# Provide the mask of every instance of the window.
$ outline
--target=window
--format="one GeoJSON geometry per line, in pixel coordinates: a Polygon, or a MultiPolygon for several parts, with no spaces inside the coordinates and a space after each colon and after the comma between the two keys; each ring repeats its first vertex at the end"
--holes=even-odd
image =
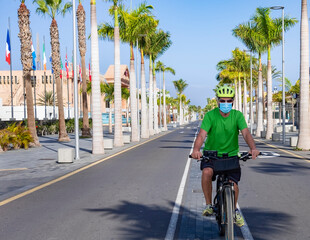
{"type": "Polygon", "coordinates": [[[13,76],[11,76],[11,83],[13,84],[14,83],[13,80],[13,76]]]}
{"type": "Polygon", "coordinates": [[[0,84],[2,84],[2,80],[0,75],[0,84]]]}
{"type": "Polygon", "coordinates": [[[48,76],[45,76],[46,83],[48,84],[48,76]]]}
{"type": "Polygon", "coordinates": [[[44,85],[44,76],[42,74],[42,82],[44,85]]]}
{"type": "Polygon", "coordinates": [[[16,75],[15,77],[15,84],[18,84],[19,83],[16,75]]]}
{"type": "Polygon", "coordinates": [[[7,83],[10,84],[10,80],[9,82],[10,77],[8,75],[7,78],[7,83]]]}
{"type": "Polygon", "coordinates": [[[52,76],[50,74],[49,78],[50,80],[50,85],[52,82],[52,76]]]}

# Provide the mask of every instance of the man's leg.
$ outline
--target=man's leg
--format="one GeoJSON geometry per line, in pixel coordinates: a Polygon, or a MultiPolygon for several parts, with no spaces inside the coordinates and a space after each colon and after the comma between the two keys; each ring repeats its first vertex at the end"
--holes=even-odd
{"type": "Polygon", "coordinates": [[[209,204],[212,204],[212,183],[213,169],[209,167],[202,169],[202,176],[201,180],[202,188],[206,202],[207,206],[209,204]]]}
{"type": "Polygon", "coordinates": [[[234,182],[235,197],[235,209],[237,209],[237,204],[238,200],[239,190],[238,185],[234,182]]]}

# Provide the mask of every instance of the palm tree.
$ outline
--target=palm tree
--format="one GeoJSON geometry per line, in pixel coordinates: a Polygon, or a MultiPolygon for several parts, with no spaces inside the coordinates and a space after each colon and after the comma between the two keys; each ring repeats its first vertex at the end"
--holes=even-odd
{"type": "Polygon", "coordinates": [[[180,120],[180,125],[183,125],[183,114],[182,101],[181,96],[182,98],[182,93],[183,93],[185,89],[188,85],[185,80],[181,79],[173,81],[174,86],[178,93],[179,99],[179,104],[180,120]]]}
{"type": "Polygon", "coordinates": [[[92,79],[91,83],[92,91],[92,122],[93,129],[92,150],[92,154],[104,154],[103,133],[102,123],[101,102],[100,84],[99,65],[99,57],[98,34],[97,30],[96,7],[96,0],[90,0],[91,14],[91,59],[92,79]]]}
{"type": "MultiPolygon", "coordinates": [[[[119,10],[119,16],[120,38],[122,41],[130,44],[130,93],[131,116],[132,136],[132,141],[139,141],[138,129],[137,114],[136,84],[136,76],[134,64],[134,53],[133,48],[136,42],[140,35],[149,30],[156,27],[157,23],[153,18],[150,11],[154,7],[148,6],[143,2],[135,11],[130,12],[124,8],[124,6],[120,5],[119,10]]],[[[107,23],[105,23],[100,25],[98,29],[98,33],[102,38],[106,38],[110,40],[114,40],[114,27],[107,23]]]]}
{"type": "Polygon", "coordinates": [[[158,125],[156,124],[157,114],[156,107],[157,109],[156,100],[156,94],[154,94],[156,87],[156,82],[155,73],[155,59],[156,59],[160,56],[170,47],[172,43],[170,39],[170,34],[169,32],[165,32],[161,29],[151,33],[146,37],[146,43],[144,47],[144,50],[145,54],[149,56],[150,62],[150,78],[149,87],[150,85],[149,94],[149,116],[153,116],[153,119],[149,119],[149,125],[150,135],[154,134],[154,129],[158,129],[158,125]],[[153,79],[153,83],[152,85],[152,81],[153,79]],[[155,126],[153,124],[154,122],[155,126]]]}
{"type": "Polygon", "coordinates": [[[158,61],[158,66],[156,66],[156,71],[161,71],[163,74],[163,123],[164,131],[168,130],[167,129],[167,125],[166,106],[166,95],[165,84],[165,72],[169,72],[174,75],[175,75],[175,70],[173,68],[165,66],[162,62],[158,61]]]}
{"type": "MultiPolygon", "coordinates": [[[[267,126],[266,139],[270,139],[273,131],[272,110],[272,82],[271,59],[271,46],[275,46],[280,44],[282,39],[282,18],[274,19],[270,18],[270,8],[256,8],[256,14],[253,18],[253,20],[257,26],[261,36],[262,36],[266,46],[267,46],[267,105],[267,126]]],[[[295,19],[290,19],[286,17],[284,20],[284,30],[286,31],[298,21],[295,19]]]]}
{"type": "Polygon", "coordinates": [[[263,41],[263,37],[262,37],[256,24],[252,21],[245,24],[241,24],[233,30],[233,35],[242,40],[243,43],[252,51],[258,53],[258,63],[259,61],[258,70],[258,88],[256,96],[256,104],[257,108],[256,115],[257,119],[256,136],[260,138],[261,131],[263,131],[263,92],[262,69],[262,65],[261,56],[266,50],[266,45],[263,41]]]}
{"type": "MultiPolygon", "coordinates": [[[[39,98],[37,100],[37,105],[42,106],[44,106],[46,102],[47,107],[48,106],[53,106],[54,98],[53,91],[47,91],[45,95],[44,93],[42,94],[38,94],[39,98]]],[[[58,105],[58,102],[56,94],[55,97],[55,104],[58,105]]]]}
{"type": "MultiPolygon", "coordinates": [[[[102,96],[104,93],[105,97],[105,101],[108,101],[110,106],[109,111],[109,133],[112,133],[112,106],[111,108],[113,101],[114,103],[114,84],[109,84],[100,82],[100,89],[102,96]]],[[[114,120],[115,122],[115,117],[114,120]]]]}
{"type": "Polygon", "coordinates": [[[122,107],[121,88],[121,84],[120,61],[120,40],[119,21],[119,17],[118,19],[119,14],[118,7],[119,9],[118,3],[119,5],[120,0],[104,0],[107,2],[112,2],[113,4],[114,20],[114,109],[115,107],[114,116],[115,125],[114,128],[114,146],[118,147],[123,145],[122,120],[122,107]]]}
{"type": "Polygon", "coordinates": [[[60,71],[60,65],[61,67],[60,58],[60,50],[59,35],[58,26],[55,17],[59,14],[65,15],[72,7],[72,3],[68,2],[63,4],[62,0],[34,0],[33,2],[38,6],[36,10],[37,14],[47,15],[51,17],[52,21],[50,28],[50,32],[52,53],[52,63],[54,74],[56,80],[56,84],[58,100],[59,106],[58,104],[59,118],[59,136],[58,141],[71,141],[67,134],[65,123],[64,115],[63,102],[63,97],[61,88],[60,71]]]}
{"type": "Polygon", "coordinates": [[[297,146],[299,148],[306,150],[310,149],[310,144],[309,107],[309,32],[308,21],[307,4],[307,0],[302,0],[301,5],[301,10],[300,45],[300,107],[299,130],[299,136],[297,146]]]}
{"type": "MultiPolygon", "coordinates": [[[[123,98],[126,102],[126,124],[128,127],[129,123],[129,106],[130,90],[129,92],[128,88],[122,88],[122,100],[123,98]]],[[[133,118],[131,115],[131,120],[132,122],[132,118],[133,118]]]]}
{"type": "Polygon", "coordinates": [[[220,71],[216,77],[219,82],[220,86],[222,84],[234,84],[235,94],[234,104],[234,108],[237,110],[239,110],[238,90],[238,86],[237,79],[239,74],[235,66],[233,61],[229,60],[222,60],[224,61],[220,61],[217,65],[217,70],[220,71]]]}
{"type": "Polygon", "coordinates": [[[32,137],[34,146],[40,146],[39,140],[37,136],[35,121],[33,104],[33,100],[31,80],[32,61],[31,48],[31,40],[32,36],[30,29],[30,21],[29,19],[30,13],[25,4],[23,0],[18,10],[18,22],[20,31],[18,35],[20,39],[21,43],[21,60],[23,67],[23,77],[25,82],[26,88],[27,109],[27,113],[28,127],[32,137]]]}
{"type": "Polygon", "coordinates": [[[83,110],[83,120],[82,137],[89,137],[91,136],[90,132],[88,116],[88,111],[87,94],[87,90],[86,69],[85,59],[86,49],[86,28],[85,24],[86,18],[85,11],[82,4],[81,5],[81,0],[79,0],[79,4],[76,12],[77,20],[78,31],[79,49],[81,58],[82,72],[82,88],[83,110]]]}

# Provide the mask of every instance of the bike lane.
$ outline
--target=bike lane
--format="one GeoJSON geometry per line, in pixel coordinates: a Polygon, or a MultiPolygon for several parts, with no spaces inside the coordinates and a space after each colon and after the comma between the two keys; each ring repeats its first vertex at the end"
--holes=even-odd
{"type": "MultiPolygon", "coordinates": [[[[309,170],[310,170],[309,151],[301,152],[293,151],[291,147],[269,141],[259,139],[255,139],[257,147],[260,151],[267,153],[268,156],[262,156],[255,160],[249,160],[246,162],[241,162],[242,174],[241,180],[239,184],[240,191],[238,203],[247,224],[241,228],[235,227],[235,239],[253,239],[257,240],[270,239],[310,239],[310,234],[307,229],[310,218],[310,209],[308,205],[310,194],[308,183],[310,179],[309,170]]],[[[191,162],[183,198],[182,207],[179,218],[175,239],[208,239],[216,240],[225,238],[219,236],[217,224],[214,217],[203,217],[201,214],[205,206],[205,202],[201,187],[201,178],[200,163],[195,160],[191,160],[191,162]]],[[[239,138],[240,151],[248,151],[248,147],[241,135],[239,138]]],[[[215,182],[213,182],[213,198],[215,195],[215,182]]]]}

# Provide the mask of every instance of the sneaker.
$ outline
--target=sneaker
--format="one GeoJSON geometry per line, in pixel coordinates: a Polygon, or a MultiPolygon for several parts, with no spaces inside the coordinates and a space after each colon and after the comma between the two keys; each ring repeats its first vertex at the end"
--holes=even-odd
{"type": "Polygon", "coordinates": [[[244,225],[244,221],[243,217],[239,211],[240,210],[236,209],[235,214],[235,222],[238,227],[242,227],[244,225]]]}
{"type": "Polygon", "coordinates": [[[211,204],[207,204],[207,205],[202,214],[204,216],[209,216],[213,215],[213,209],[211,204]]]}

